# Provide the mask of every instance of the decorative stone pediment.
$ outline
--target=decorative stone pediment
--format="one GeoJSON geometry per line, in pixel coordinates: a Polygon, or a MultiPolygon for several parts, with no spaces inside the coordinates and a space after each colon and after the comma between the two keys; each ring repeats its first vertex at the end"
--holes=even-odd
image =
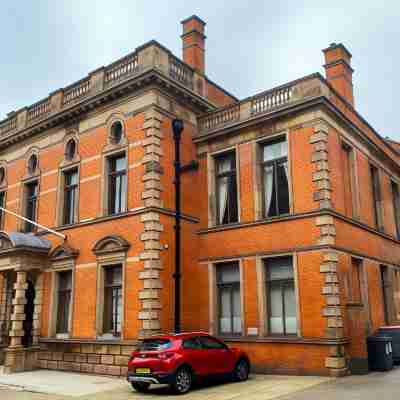
{"type": "Polygon", "coordinates": [[[57,261],[59,261],[67,259],[76,258],[79,254],[79,250],[75,249],[65,244],[55,247],[50,254],[50,258],[52,262],[57,261]]]}
{"type": "Polygon", "coordinates": [[[106,254],[120,252],[125,252],[130,248],[130,243],[120,236],[115,235],[111,235],[103,238],[97,241],[93,248],[93,252],[97,255],[101,255],[106,254]]]}

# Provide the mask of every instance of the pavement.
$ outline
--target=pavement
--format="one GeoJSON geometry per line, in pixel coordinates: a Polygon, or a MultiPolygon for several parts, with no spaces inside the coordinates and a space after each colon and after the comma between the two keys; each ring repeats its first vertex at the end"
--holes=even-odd
{"type": "Polygon", "coordinates": [[[392,371],[383,373],[377,372],[362,376],[351,376],[337,379],[318,377],[304,377],[269,375],[252,375],[247,382],[237,383],[210,383],[196,387],[188,394],[181,396],[175,396],[164,387],[159,386],[154,388],[147,394],[136,393],[124,379],[57,371],[41,370],[10,375],[0,375],[0,400],[7,400],[132,400],[139,399],[152,400],[165,398],[169,400],[181,399],[200,400],[268,400],[272,399],[289,400],[394,400],[400,399],[400,366],[392,371]]]}
{"type": "Polygon", "coordinates": [[[187,398],[195,400],[229,400],[238,399],[255,400],[260,399],[267,400],[294,394],[300,391],[311,388],[316,385],[331,382],[332,378],[314,377],[305,377],[266,375],[252,375],[247,382],[237,383],[217,383],[202,385],[194,388],[190,393],[183,396],[173,395],[167,388],[159,386],[154,388],[147,394],[140,394],[134,391],[125,379],[47,370],[39,370],[35,371],[19,373],[10,375],[0,375],[0,400],[73,400],[77,399],[98,400],[125,400],[146,399],[150,400],[166,398],[169,400],[187,398]]]}

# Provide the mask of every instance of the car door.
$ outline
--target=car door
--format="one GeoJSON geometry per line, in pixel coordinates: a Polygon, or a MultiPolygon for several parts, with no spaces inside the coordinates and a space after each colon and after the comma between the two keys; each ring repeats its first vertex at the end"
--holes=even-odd
{"type": "Polygon", "coordinates": [[[230,351],[228,347],[223,343],[215,338],[208,336],[200,336],[199,339],[202,345],[203,352],[206,359],[208,374],[212,375],[216,375],[226,373],[232,371],[231,365],[232,363],[230,359],[232,356],[230,351]]]}
{"type": "Polygon", "coordinates": [[[196,375],[204,375],[206,372],[206,366],[204,360],[204,353],[202,349],[202,346],[197,336],[193,337],[185,338],[182,342],[182,347],[184,354],[185,361],[193,368],[196,375]]]}

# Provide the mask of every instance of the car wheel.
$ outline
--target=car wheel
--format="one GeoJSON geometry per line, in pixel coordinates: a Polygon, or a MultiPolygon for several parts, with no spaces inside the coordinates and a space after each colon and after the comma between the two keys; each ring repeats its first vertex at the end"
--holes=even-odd
{"type": "Polygon", "coordinates": [[[238,382],[245,381],[248,379],[250,368],[250,366],[247,360],[243,359],[242,359],[237,362],[237,363],[234,369],[233,374],[233,379],[238,382]]]}
{"type": "Polygon", "coordinates": [[[151,383],[143,382],[134,382],[130,384],[132,385],[132,387],[138,392],[144,393],[148,391],[150,384],[151,383]]]}
{"type": "Polygon", "coordinates": [[[176,371],[172,385],[173,390],[178,394],[182,394],[187,393],[190,389],[192,385],[192,382],[193,378],[191,370],[187,367],[181,367],[176,371]]]}

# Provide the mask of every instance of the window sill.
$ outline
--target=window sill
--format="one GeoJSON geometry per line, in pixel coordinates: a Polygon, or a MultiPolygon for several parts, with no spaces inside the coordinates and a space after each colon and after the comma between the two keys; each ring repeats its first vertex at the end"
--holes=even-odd
{"type": "Polygon", "coordinates": [[[293,344],[307,344],[324,345],[341,344],[345,344],[349,342],[349,338],[340,338],[336,339],[326,338],[305,338],[298,336],[242,336],[238,337],[230,336],[231,337],[223,336],[218,336],[219,339],[227,343],[231,342],[244,343],[270,343],[293,344]]]}

